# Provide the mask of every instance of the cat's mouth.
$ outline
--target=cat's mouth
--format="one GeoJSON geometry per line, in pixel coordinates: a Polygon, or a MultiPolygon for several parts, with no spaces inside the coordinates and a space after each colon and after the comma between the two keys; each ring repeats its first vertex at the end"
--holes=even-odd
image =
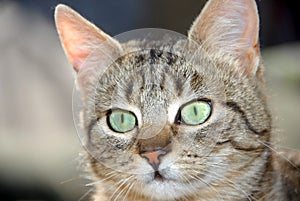
{"type": "Polygon", "coordinates": [[[150,182],[165,183],[171,182],[175,182],[177,181],[173,178],[170,178],[170,176],[166,176],[168,175],[164,173],[166,172],[157,170],[152,173],[153,174],[152,178],[150,182]]]}
{"type": "Polygon", "coordinates": [[[161,182],[163,182],[167,179],[165,177],[161,175],[159,171],[155,171],[154,174],[154,179],[153,180],[161,182]]]}
{"type": "Polygon", "coordinates": [[[154,198],[157,200],[173,200],[178,199],[183,196],[190,192],[190,188],[188,186],[191,184],[185,184],[173,176],[168,171],[161,169],[163,170],[157,170],[151,173],[144,175],[145,177],[141,179],[142,188],[138,188],[137,191],[144,195],[146,197],[154,198]]]}

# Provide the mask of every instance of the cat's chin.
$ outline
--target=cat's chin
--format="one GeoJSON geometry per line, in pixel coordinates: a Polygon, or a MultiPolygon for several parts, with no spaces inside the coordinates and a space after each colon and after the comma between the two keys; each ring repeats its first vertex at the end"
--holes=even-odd
{"type": "Polygon", "coordinates": [[[139,189],[143,195],[148,197],[150,198],[159,199],[157,200],[164,199],[171,200],[181,198],[193,193],[191,192],[191,187],[188,187],[188,185],[173,180],[163,179],[154,179],[154,180],[150,182],[143,185],[142,189],[139,189]]]}
{"type": "Polygon", "coordinates": [[[149,174],[143,176],[140,181],[142,184],[140,189],[135,189],[139,192],[145,196],[151,198],[161,200],[159,199],[164,199],[170,200],[182,198],[187,196],[193,194],[195,189],[191,184],[187,184],[180,181],[174,178],[169,178],[168,176],[155,172],[157,173],[153,173],[149,174]]]}

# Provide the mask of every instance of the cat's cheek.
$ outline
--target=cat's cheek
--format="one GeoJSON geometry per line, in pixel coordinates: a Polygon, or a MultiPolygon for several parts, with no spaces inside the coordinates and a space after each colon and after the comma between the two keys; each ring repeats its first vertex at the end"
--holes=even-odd
{"type": "Polygon", "coordinates": [[[129,149],[134,142],[134,137],[136,134],[137,130],[136,128],[131,131],[127,133],[117,133],[111,130],[106,123],[106,117],[103,117],[95,124],[89,137],[89,147],[93,150],[89,150],[93,153],[94,152],[99,152],[99,150],[104,150],[102,151],[108,152],[111,150],[119,150],[123,151],[129,149]]]}
{"type": "Polygon", "coordinates": [[[251,133],[249,134],[241,133],[241,135],[239,136],[232,136],[230,137],[230,141],[232,145],[235,149],[242,150],[250,151],[255,150],[261,149],[265,148],[265,145],[259,141],[260,136],[255,135],[251,133]]]}
{"type": "Polygon", "coordinates": [[[265,147],[265,145],[261,142],[265,142],[269,135],[270,135],[267,130],[265,133],[260,134],[256,134],[251,131],[247,126],[248,125],[236,123],[235,121],[239,122],[241,122],[244,120],[239,120],[240,116],[232,113],[232,117],[234,121],[231,122],[232,124],[230,129],[228,132],[228,139],[231,145],[234,149],[248,151],[254,151],[262,149],[266,148],[265,147]]]}
{"type": "Polygon", "coordinates": [[[136,161],[138,165],[139,166],[135,167],[136,178],[138,182],[144,185],[148,184],[152,182],[154,177],[153,170],[150,166],[142,161],[136,161]]]}
{"type": "Polygon", "coordinates": [[[222,119],[226,118],[227,114],[226,108],[222,105],[223,100],[213,100],[212,103],[212,111],[210,117],[207,122],[209,124],[214,124],[212,123],[217,122],[221,120],[222,119]]]}

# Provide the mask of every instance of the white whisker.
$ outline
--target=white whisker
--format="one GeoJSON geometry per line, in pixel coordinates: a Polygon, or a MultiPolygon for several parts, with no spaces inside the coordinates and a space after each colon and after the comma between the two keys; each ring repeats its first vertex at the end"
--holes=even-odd
{"type": "MultiPolygon", "coordinates": [[[[131,184],[131,183],[127,181],[131,181],[129,180],[134,176],[130,176],[132,177],[129,177],[125,183],[124,182],[125,186],[123,188],[118,194],[115,198],[114,200],[117,201],[118,199],[126,190],[131,184]]],[[[125,199],[125,196],[124,197],[125,199]]]]}
{"type": "Polygon", "coordinates": [[[114,173],[109,176],[104,178],[105,179],[98,180],[84,185],[87,186],[92,186],[99,183],[103,183],[102,182],[107,180],[118,175],[120,173],[116,172],[111,172],[114,173]]]}
{"type": "MultiPolygon", "coordinates": [[[[223,198],[222,197],[218,191],[215,189],[217,188],[215,188],[210,184],[203,179],[199,177],[196,175],[190,175],[191,177],[205,184],[206,185],[215,192],[217,193],[219,200],[224,200],[219,198],[223,198]]],[[[196,174],[199,172],[195,171],[196,174]]]]}
{"type": "Polygon", "coordinates": [[[262,144],[270,149],[281,157],[290,163],[293,167],[299,171],[300,171],[300,169],[291,161],[285,156],[283,154],[276,150],[271,146],[258,139],[256,140],[261,143],[262,143],[262,144]]]}
{"type": "Polygon", "coordinates": [[[79,176],[75,177],[68,179],[65,180],[60,182],[61,186],[63,184],[70,183],[70,182],[78,180],[84,178],[82,176],[79,176]]]}
{"type": "Polygon", "coordinates": [[[93,188],[90,189],[83,195],[77,200],[80,201],[81,201],[90,194],[93,190],[93,188]]]}
{"type": "Polygon", "coordinates": [[[129,193],[135,184],[137,182],[135,181],[131,183],[127,190],[126,195],[125,193],[124,197],[122,201],[126,201],[126,199],[129,193]]]}
{"type": "Polygon", "coordinates": [[[201,171],[205,171],[209,177],[211,177],[220,181],[226,182],[229,186],[233,188],[239,192],[242,192],[247,198],[247,200],[251,201],[252,199],[257,200],[257,199],[247,193],[241,188],[235,185],[234,182],[225,177],[225,176],[217,174],[217,173],[202,169],[201,171]],[[214,175],[216,176],[213,176],[214,175]]]}
{"type": "Polygon", "coordinates": [[[117,188],[115,190],[112,194],[109,200],[113,200],[111,199],[114,198],[114,201],[117,200],[117,199],[119,195],[119,193],[116,197],[115,195],[117,192],[118,194],[118,192],[125,183],[133,177],[134,176],[131,176],[125,179],[121,179],[117,184],[117,188]]]}

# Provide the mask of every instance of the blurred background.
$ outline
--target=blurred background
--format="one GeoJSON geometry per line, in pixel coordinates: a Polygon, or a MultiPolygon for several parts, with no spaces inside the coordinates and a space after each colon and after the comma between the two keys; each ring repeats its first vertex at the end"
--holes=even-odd
{"type": "MultiPolygon", "coordinates": [[[[82,150],[73,124],[71,107],[73,84],[73,72],[65,57],[56,32],[53,19],[54,8],[59,3],[65,3],[73,8],[100,27],[109,34],[114,35],[137,28],[163,28],[172,30],[185,34],[195,18],[200,12],[205,2],[200,0],[179,1],[169,0],[125,0],[121,1],[103,0],[91,0],[87,1],[71,0],[49,0],[45,1],[35,0],[0,0],[0,128],[0,201],[32,200],[49,201],[71,201],[86,200],[84,194],[89,192],[89,188],[84,186],[88,181],[81,178],[82,173],[78,167],[78,153],[82,150]]],[[[261,20],[260,39],[269,87],[269,95],[275,117],[276,141],[280,147],[286,147],[292,149],[300,149],[300,113],[299,109],[300,99],[300,13],[295,0],[273,0],[271,1],[258,1],[261,20]]]]}

